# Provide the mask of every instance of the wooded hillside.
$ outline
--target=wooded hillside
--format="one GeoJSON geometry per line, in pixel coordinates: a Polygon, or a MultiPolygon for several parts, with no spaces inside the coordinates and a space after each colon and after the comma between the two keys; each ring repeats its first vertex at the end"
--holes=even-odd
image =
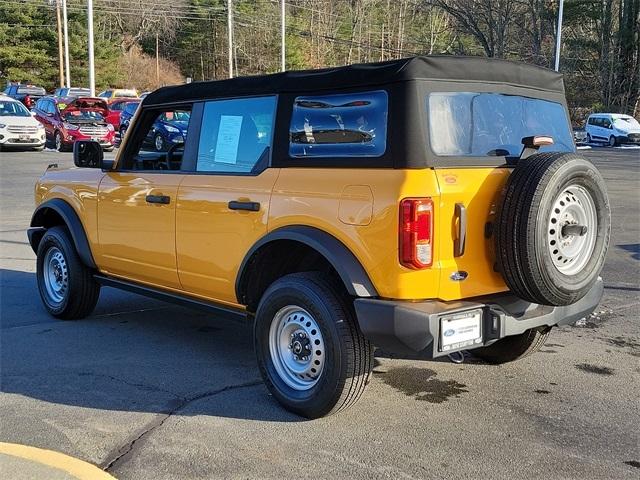
{"type": "MultiPolygon", "coordinates": [[[[424,54],[482,55],[518,60],[549,67],[553,66],[558,2],[546,0],[288,0],[286,37],[288,69],[312,68],[382,60],[424,54]]],[[[97,78],[99,86],[134,86],[142,89],[155,88],[158,84],[177,83],[190,76],[194,81],[228,77],[227,0],[94,0],[97,78]],[[156,34],[162,63],[160,81],[156,83],[155,64],[156,34]]],[[[570,105],[576,110],[606,110],[639,114],[640,78],[640,0],[565,0],[561,70],[564,74],[570,105]]],[[[57,84],[57,51],[55,7],[45,0],[7,0],[0,5],[0,78],[15,80],[30,80],[52,88],[57,84]]],[[[246,75],[278,71],[280,66],[280,0],[234,0],[234,75],[246,75]]],[[[78,85],[86,83],[86,0],[68,0],[69,11],[72,82],[78,85]]]]}

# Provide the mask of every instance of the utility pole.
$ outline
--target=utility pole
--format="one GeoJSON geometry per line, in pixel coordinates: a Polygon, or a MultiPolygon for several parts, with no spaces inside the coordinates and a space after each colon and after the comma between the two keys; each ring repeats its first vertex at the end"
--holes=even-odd
{"type": "Polygon", "coordinates": [[[66,0],[62,0],[63,21],[64,39],[65,70],[66,74],[66,87],[71,87],[70,78],[70,66],[69,50],[68,29],[67,6],[66,0]]]}
{"type": "Polygon", "coordinates": [[[156,33],[156,88],[160,88],[159,71],[159,40],[158,33],[156,33]]]}
{"type": "Polygon", "coordinates": [[[555,51],[555,71],[559,71],[560,58],[561,44],[562,26],[563,18],[563,8],[564,0],[559,0],[559,9],[558,18],[557,33],[555,51]]]}
{"type": "Polygon", "coordinates": [[[227,0],[228,12],[228,60],[229,74],[229,78],[233,78],[233,4],[232,0],[227,0]]]}
{"type": "Polygon", "coordinates": [[[58,46],[59,74],[59,85],[61,88],[64,87],[64,81],[63,52],[62,29],[61,24],[60,1],[56,0],[56,9],[57,31],[58,46]]]}
{"type": "Polygon", "coordinates": [[[95,97],[95,79],[94,56],[94,43],[93,20],[93,0],[87,0],[88,31],[89,69],[89,81],[90,95],[95,97]]]}
{"type": "Polygon", "coordinates": [[[286,62],[285,55],[286,57],[285,28],[286,19],[285,4],[285,0],[281,0],[281,71],[285,72],[286,68],[286,62]]]}

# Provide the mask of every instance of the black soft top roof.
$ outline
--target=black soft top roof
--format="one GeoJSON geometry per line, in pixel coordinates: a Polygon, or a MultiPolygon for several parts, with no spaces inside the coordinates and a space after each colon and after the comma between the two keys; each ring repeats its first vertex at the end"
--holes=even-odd
{"type": "Polygon", "coordinates": [[[328,89],[336,90],[387,84],[421,79],[482,82],[513,85],[564,93],[564,88],[561,74],[548,69],[518,62],[482,57],[438,56],[422,56],[383,62],[352,65],[325,69],[281,72],[273,74],[203,82],[161,88],[149,94],[144,100],[144,106],[230,96],[298,92],[310,92],[328,89]]]}

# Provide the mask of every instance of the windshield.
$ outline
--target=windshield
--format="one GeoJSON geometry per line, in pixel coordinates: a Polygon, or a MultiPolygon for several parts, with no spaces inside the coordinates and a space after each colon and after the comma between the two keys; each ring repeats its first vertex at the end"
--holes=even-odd
{"type": "Polygon", "coordinates": [[[103,121],[103,116],[99,113],[95,111],[83,110],[72,110],[74,111],[64,113],[63,116],[66,121],[74,122],[81,121],[79,122],[92,121],[103,121]]]}
{"type": "Polygon", "coordinates": [[[522,150],[522,138],[537,135],[551,135],[554,140],[554,145],[540,148],[540,151],[574,151],[574,146],[565,109],[561,104],[549,101],[519,96],[492,93],[453,92],[449,93],[433,93],[428,96],[427,104],[431,149],[439,156],[519,156],[522,150]]]}
{"type": "Polygon", "coordinates": [[[173,111],[171,112],[166,112],[162,114],[159,118],[161,120],[169,123],[176,122],[188,122],[190,118],[190,112],[184,111],[173,111]]]}
{"type": "Polygon", "coordinates": [[[640,124],[635,118],[628,116],[629,117],[624,116],[626,117],[619,117],[613,118],[614,125],[615,124],[619,127],[632,128],[636,128],[640,129],[640,124]]]}
{"type": "Polygon", "coordinates": [[[27,117],[31,116],[30,112],[19,102],[12,102],[0,102],[0,116],[6,116],[27,117]]]}

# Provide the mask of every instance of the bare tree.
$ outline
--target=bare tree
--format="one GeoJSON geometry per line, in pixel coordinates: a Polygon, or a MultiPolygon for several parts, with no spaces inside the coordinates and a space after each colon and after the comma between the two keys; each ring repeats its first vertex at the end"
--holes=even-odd
{"type": "Polygon", "coordinates": [[[425,3],[431,3],[440,8],[457,20],[459,28],[473,36],[480,43],[487,57],[504,57],[506,52],[509,30],[514,23],[517,4],[516,0],[429,0],[425,3]]]}
{"type": "Polygon", "coordinates": [[[124,53],[128,53],[144,39],[158,34],[164,39],[169,40],[175,38],[175,30],[180,21],[180,16],[173,13],[184,11],[187,4],[187,0],[98,0],[95,5],[112,20],[119,35],[121,49],[124,53]]]}

